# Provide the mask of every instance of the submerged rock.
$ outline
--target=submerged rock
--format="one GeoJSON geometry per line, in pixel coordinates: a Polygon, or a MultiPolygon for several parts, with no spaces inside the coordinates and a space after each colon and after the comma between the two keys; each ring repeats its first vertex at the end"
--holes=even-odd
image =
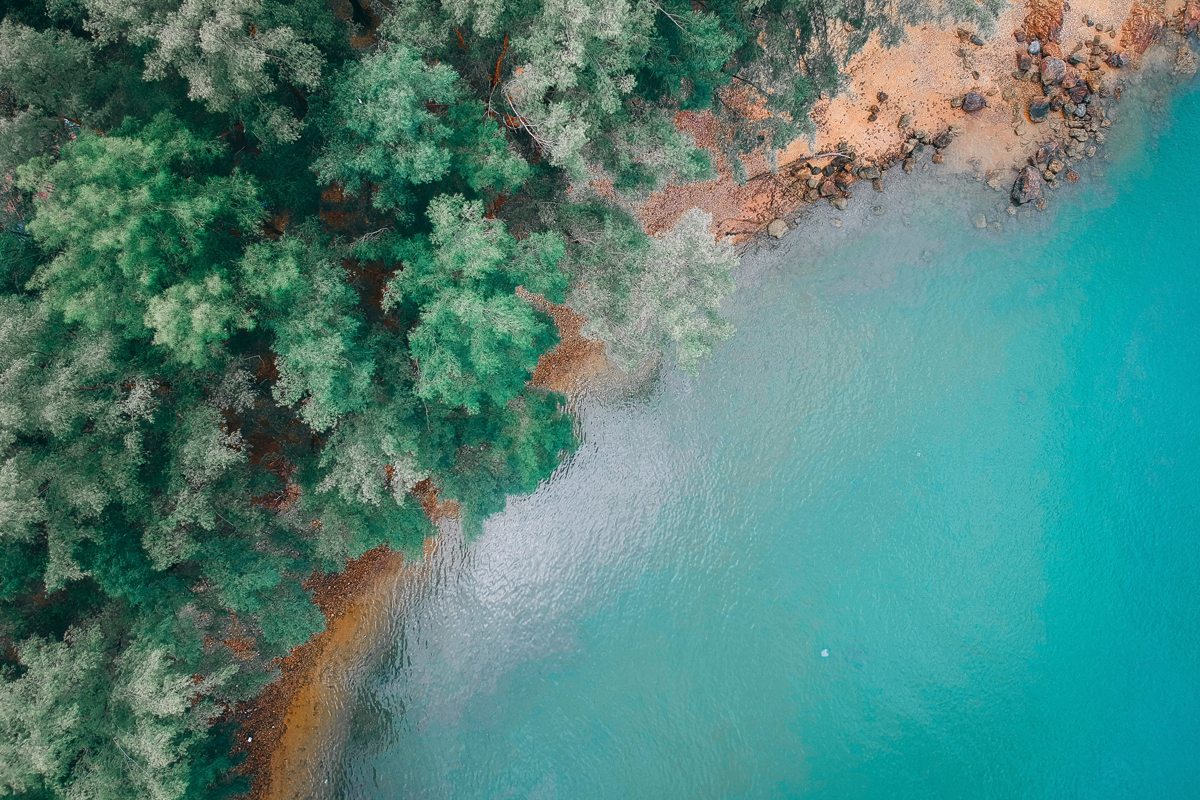
{"type": "Polygon", "coordinates": [[[981,214],[976,215],[973,220],[975,227],[979,229],[983,229],[987,227],[987,223],[985,215],[981,214]]]}
{"type": "Polygon", "coordinates": [[[1032,166],[1026,166],[1020,173],[1013,186],[1010,196],[1015,204],[1022,205],[1038,200],[1042,197],[1043,185],[1044,181],[1038,170],[1032,166]]]}
{"type": "Polygon", "coordinates": [[[767,233],[777,239],[782,238],[789,230],[787,223],[783,220],[777,218],[770,223],[767,228],[767,233]]]}
{"type": "Polygon", "coordinates": [[[964,111],[973,112],[983,109],[986,105],[986,99],[980,94],[976,92],[968,92],[963,99],[962,107],[964,111]]]}

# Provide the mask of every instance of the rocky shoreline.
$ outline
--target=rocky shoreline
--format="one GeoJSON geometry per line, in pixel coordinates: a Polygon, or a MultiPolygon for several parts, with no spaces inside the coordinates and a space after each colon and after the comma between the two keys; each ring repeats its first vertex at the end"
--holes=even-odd
{"type": "MultiPolygon", "coordinates": [[[[733,237],[738,244],[763,244],[786,235],[815,204],[826,204],[842,211],[863,188],[881,192],[896,173],[939,168],[973,177],[1011,197],[1010,216],[1024,205],[1045,211],[1055,189],[1080,181],[1079,163],[1101,154],[1124,83],[1154,54],[1174,53],[1174,73],[1194,74],[1197,60],[1188,42],[1200,27],[1200,0],[1172,9],[1166,2],[1155,8],[1136,2],[1104,6],[1094,0],[1077,0],[1075,9],[1064,0],[1032,0],[1025,6],[1014,5],[997,20],[997,30],[988,40],[963,28],[948,30],[913,29],[914,38],[952,48],[952,59],[930,57],[939,71],[924,79],[935,86],[921,96],[915,88],[896,98],[875,85],[895,86],[883,79],[891,73],[910,73],[920,53],[897,48],[876,53],[857,78],[853,61],[849,70],[856,94],[838,126],[818,106],[813,115],[818,131],[811,140],[800,140],[778,154],[776,170],[766,167],[770,160],[757,153],[742,159],[757,168],[744,188],[733,185],[732,171],[712,144],[716,123],[705,115],[683,114],[676,121],[710,149],[720,174],[716,181],[659,192],[637,209],[650,233],[667,228],[683,205],[694,204],[713,214],[713,235],[733,237]],[[948,93],[944,86],[956,80],[966,91],[948,93]]],[[[728,90],[746,94],[746,86],[728,90]]],[[[826,110],[841,99],[827,100],[826,110]]]]}

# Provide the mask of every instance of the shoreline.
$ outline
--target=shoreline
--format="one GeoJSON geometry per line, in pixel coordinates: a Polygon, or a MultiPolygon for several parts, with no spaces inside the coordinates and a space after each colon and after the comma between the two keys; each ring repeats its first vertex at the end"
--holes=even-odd
{"type": "MultiPolygon", "coordinates": [[[[750,179],[739,186],[718,147],[719,125],[710,112],[679,112],[675,123],[712,154],[717,178],[680,187],[669,186],[632,206],[636,216],[650,235],[669,229],[688,208],[697,207],[711,214],[714,237],[733,236],[735,244],[768,243],[794,229],[808,208],[824,202],[841,211],[856,194],[885,190],[891,170],[941,169],[978,180],[1008,194],[1026,168],[1035,168],[1044,186],[1055,189],[1080,178],[1069,166],[1094,156],[1104,141],[1106,113],[1094,113],[1119,101],[1121,77],[1138,71],[1154,51],[1186,46],[1184,27],[1193,17],[1200,22],[1200,0],[1166,0],[1150,6],[1133,0],[1078,0],[1014,2],[997,18],[991,36],[978,46],[956,26],[909,26],[904,40],[891,48],[882,47],[876,33],[844,70],[849,82],[835,97],[821,99],[812,110],[817,133],[796,140],[778,154],[778,170],[770,171],[760,150],[743,158],[750,179]],[[1061,29],[1049,38],[1048,57],[1068,59],[1075,44],[1101,37],[1112,53],[1128,53],[1127,66],[1100,65],[1104,85],[1078,128],[1056,110],[1038,124],[1029,119],[1028,106],[1043,97],[1038,78],[1017,78],[1018,55],[1032,37],[1057,25],[1061,29]],[[960,101],[970,92],[980,95],[987,105],[975,112],[963,111],[960,101]],[[1098,35],[1084,18],[1105,26],[1098,35]]],[[[327,628],[280,661],[281,675],[234,712],[243,722],[234,752],[248,754],[239,771],[253,779],[252,800],[310,797],[344,742],[349,719],[336,716],[342,700],[352,696],[363,675],[355,673],[379,644],[380,627],[394,623],[398,609],[432,572],[439,539],[426,538],[422,562],[412,563],[383,546],[367,553],[336,574],[309,579],[315,601],[327,618],[327,628]]],[[[529,297],[555,319],[561,342],[541,358],[530,383],[567,394],[572,401],[606,385],[630,379],[607,360],[603,343],[581,334],[584,318],[566,306],[529,297]]],[[[417,494],[434,522],[458,514],[429,491],[417,494]]],[[[747,109],[754,106],[753,92],[740,85],[733,90],[747,109]]],[[[1177,51],[1175,72],[1190,71],[1177,51]]],[[[1087,81],[1071,63],[1067,76],[1087,81]]],[[[1044,211],[1043,195],[1028,200],[1044,211]]]]}
{"type": "MultiPolygon", "coordinates": [[[[1164,0],[1149,4],[1134,0],[1034,0],[1010,3],[998,17],[987,40],[956,24],[907,26],[904,40],[891,48],[883,47],[876,32],[845,67],[846,85],[835,97],[818,100],[811,114],[816,130],[776,152],[777,169],[772,170],[762,150],[741,157],[748,179],[739,186],[721,152],[722,124],[709,112],[679,112],[675,123],[711,154],[717,178],[684,186],[670,185],[634,205],[635,214],[649,234],[668,230],[688,208],[698,207],[713,216],[711,231],[716,238],[732,237],[735,244],[785,235],[808,207],[825,202],[841,211],[857,195],[883,191],[897,171],[938,169],[984,181],[994,190],[1009,192],[1026,167],[1035,167],[1042,186],[1055,189],[1079,179],[1070,166],[1095,156],[1109,126],[1106,110],[1119,100],[1122,84],[1158,51],[1175,48],[1175,73],[1194,73],[1197,60],[1185,41],[1200,20],[1200,3],[1164,0]],[[1041,65],[1052,60],[1050,79],[1044,92],[1041,65]],[[1063,99],[1069,111],[1080,105],[1085,111],[1079,116],[1063,114],[1063,99]],[[1042,36],[1038,43],[1036,55],[1029,55],[1033,39],[1042,36]],[[1030,108],[1047,112],[1035,121],[1030,108]]],[[[723,91],[752,119],[768,116],[756,91],[741,84],[723,91]]],[[[1037,192],[1027,200],[1044,210],[1048,196],[1037,192]]]]}

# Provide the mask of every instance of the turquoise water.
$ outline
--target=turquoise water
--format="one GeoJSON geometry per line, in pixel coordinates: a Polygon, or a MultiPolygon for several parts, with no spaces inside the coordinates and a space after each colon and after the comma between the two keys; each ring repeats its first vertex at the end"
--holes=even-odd
{"type": "Polygon", "coordinates": [[[1200,92],[1132,99],[1112,133],[1109,161],[1082,165],[1084,182],[1056,196],[1047,214],[1004,215],[1003,198],[977,183],[922,174],[833,227],[825,210],[776,251],[751,258],[727,310],[740,329],[697,380],[669,374],[652,397],[618,407],[584,403],[582,450],[536,496],[516,501],[406,618],[397,648],[356,701],[353,738],[331,786],[347,798],[1191,798],[1200,796],[1200,286],[1200,163],[1195,154],[1200,92]],[[976,231],[970,219],[981,210],[1005,229],[976,231]]]}

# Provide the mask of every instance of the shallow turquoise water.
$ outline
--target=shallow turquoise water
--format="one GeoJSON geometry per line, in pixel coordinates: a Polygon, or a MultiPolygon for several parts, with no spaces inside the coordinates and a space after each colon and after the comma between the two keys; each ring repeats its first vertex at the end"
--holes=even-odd
{"type": "Polygon", "coordinates": [[[1195,154],[1200,92],[1176,97],[1150,117],[1117,122],[1107,164],[1055,199],[1049,213],[1008,218],[999,197],[977,183],[921,176],[884,197],[882,217],[864,207],[837,230],[821,218],[748,267],[728,308],[740,331],[696,380],[670,374],[652,398],[618,407],[584,406],[584,448],[535,497],[515,501],[406,619],[394,654],[358,698],[351,746],[332,786],[349,798],[1188,798],[1200,796],[1200,334],[1200,163],[1195,154]],[[970,220],[980,210],[1006,230],[976,232],[970,220]]]}

